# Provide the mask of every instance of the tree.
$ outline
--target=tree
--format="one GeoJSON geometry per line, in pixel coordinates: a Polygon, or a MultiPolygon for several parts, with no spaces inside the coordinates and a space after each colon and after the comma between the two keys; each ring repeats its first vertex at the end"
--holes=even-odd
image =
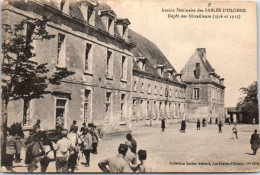
{"type": "Polygon", "coordinates": [[[55,37],[55,35],[51,35],[47,32],[46,27],[48,20],[45,18],[40,19],[27,19],[23,20],[18,24],[12,25],[6,24],[2,24],[2,66],[1,64],[2,72],[2,86],[1,84],[2,92],[1,100],[2,104],[2,159],[5,154],[6,132],[8,116],[7,111],[9,102],[21,99],[25,102],[28,102],[33,99],[43,98],[45,94],[49,94],[53,93],[48,89],[49,84],[59,85],[61,80],[75,73],[67,70],[67,68],[61,68],[57,67],[52,73],[47,67],[47,63],[41,64],[33,60],[36,55],[34,52],[33,42],[35,41],[40,42],[44,40],[49,40],[55,37]]]}
{"type": "Polygon", "coordinates": [[[258,113],[259,115],[258,108],[258,96],[257,83],[256,81],[251,84],[251,85],[246,88],[244,87],[240,89],[245,96],[239,99],[239,101],[237,104],[237,108],[241,111],[242,111],[244,116],[246,124],[247,123],[252,123],[253,119],[255,119],[258,124],[258,113]]]}

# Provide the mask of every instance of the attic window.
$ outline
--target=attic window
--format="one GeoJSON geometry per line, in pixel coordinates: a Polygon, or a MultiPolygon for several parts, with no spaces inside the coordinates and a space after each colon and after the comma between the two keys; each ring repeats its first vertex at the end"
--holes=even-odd
{"type": "Polygon", "coordinates": [[[158,68],[157,70],[159,75],[162,77],[163,75],[163,68],[158,68]]]}
{"type": "Polygon", "coordinates": [[[196,79],[199,79],[200,75],[200,63],[196,63],[196,67],[194,71],[194,75],[196,79]]]}
{"type": "Polygon", "coordinates": [[[65,0],[62,0],[60,4],[60,9],[62,12],[64,7],[65,1],[65,0]]]}
{"type": "Polygon", "coordinates": [[[93,12],[95,10],[91,7],[88,7],[87,16],[87,23],[91,25],[94,25],[94,19],[95,21],[94,17],[95,19],[94,14],[93,12]]]}
{"type": "Polygon", "coordinates": [[[140,70],[145,71],[145,61],[141,60],[138,61],[138,66],[140,70]]]}
{"type": "Polygon", "coordinates": [[[112,30],[111,29],[112,24],[113,20],[110,18],[108,18],[108,31],[112,30]]]}

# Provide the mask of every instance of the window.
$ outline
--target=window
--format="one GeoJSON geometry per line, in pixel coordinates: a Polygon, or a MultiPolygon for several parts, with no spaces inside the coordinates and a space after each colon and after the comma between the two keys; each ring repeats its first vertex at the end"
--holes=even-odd
{"type": "Polygon", "coordinates": [[[141,92],[144,93],[144,83],[142,83],[141,86],[141,92]]]}
{"type": "Polygon", "coordinates": [[[87,43],[86,45],[85,56],[85,70],[89,70],[90,69],[90,65],[91,59],[90,61],[91,57],[90,59],[91,55],[90,53],[92,45],[87,43]]]}
{"type": "Polygon", "coordinates": [[[125,121],[125,113],[124,115],[125,109],[125,94],[121,94],[121,121],[125,121]]]}
{"type": "Polygon", "coordinates": [[[127,80],[125,79],[127,79],[127,75],[126,77],[127,73],[127,67],[126,62],[127,64],[126,57],[124,56],[122,56],[122,60],[121,71],[121,79],[127,80]]]}
{"type": "Polygon", "coordinates": [[[56,101],[56,128],[60,128],[58,127],[64,128],[64,123],[66,119],[66,107],[67,99],[65,99],[57,98],[56,101]]]}
{"type": "Polygon", "coordinates": [[[175,90],[175,98],[178,98],[178,92],[179,91],[175,90]]]}
{"type": "Polygon", "coordinates": [[[111,51],[107,51],[107,64],[106,73],[107,77],[112,78],[112,74],[113,72],[112,68],[113,64],[112,59],[112,52],[111,51]]]}
{"type": "Polygon", "coordinates": [[[165,97],[168,97],[168,90],[169,89],[165,88],[165,97]]]}
{"type": "Polygon", "coordinates": [[[138,66],[140,70],[145,71],[145,61],[143,60],[139,60],[138,62],[138,66]]]}
{"type": "Polygon", "coordinates": [[[172,89],[170,89],[169,94],[170,97],[172,97],[172,89]]]}
{"type": "Polygon", "coordinates": [[[106,92],[106,97],[105,112],[105,120],[107,124],[110,120],[112,108],[111,110],[111,92],[106,92]]]}
{"type": "Polygon", "coordinates": [[[161,97],[163,94],[163,88],[161,86],[160,93],[161,97]]]}
{"type": "Polygon", "coordinates": [[[87,23],[93,25],[94,25],[93,21],[94,23],[94,15],[93,10],[94,12],[93,8],[92,8],[88,6],[87,17],[87,23]]]}
{"type": "Polygon", "coordinates": [[[199,93],[199,88],[194,88],[193,91],[193,98],[197,98],[196,99],[200,97],[200,93],[199,95],[200,91],[199,93]]]}
{"type": "Polygon", "coordinates": [[[30,122],[30,101],[28,100],[24,100],[23,115],[23,125],[26,126],[30,125],[29,120],[30,122]]]}
{"type": "Polygon", "coordinates": [[[134,84],[133,91],[135,91],[136,93],[137,89],[137,83],[138,82],[134,81],[134,84]]]}
{"type": "Polygon", "coordinates": [[[108,31],[112,36],[114,33],[114,26],[113,28],[114,23],[112,18],[108,17],[108,31]]]}
{"type": "Polygon", "coordinates": [[[85,97],[84,102],[84,122],[87,123],[85,122],[89,121],[90,117],[91,103],[91,91],[89,90],[85,90],[84,99],[85,97]]]}
{"type": "Polygon", "coordinates": [[[151,92],[151,88],[149,83],[148,88],[148,94],[152,93],[151,92]]]}
{"type": "Polygon", "coordinates": [[[159,75],[162,77],[163,75],[163,68],[158,68],[157,70],[159,75]]]}
{"type": "Polygon", "coordinates": [[[196,63],[196,69],[194,71],[194,75],[196,79],[199,79],[200,75],[200,63],[196,63]]]}
{"type": "Polygon", "coordinates": [[[57,57],[57,61],[56,63],[58,66],[65,67],[65,53],[66,53],[65,49],[66,49],[65,45],[64,41],[65,43],[65,35],[59,33],[58,36],[58,48],[57,57]]]}
{"type": "Polygon", "coordinates": [[[122,31],[123,29],[122,34],[122,35],[124,39],[127,39],[127,37],[126,33],[127,27],[125,26],[124,25],[122,31]]]}
{"type": "Polygon", "coordinates": [[[155,86],[155,89],[154,94],[157,95],[157,86],[155,86]]]}

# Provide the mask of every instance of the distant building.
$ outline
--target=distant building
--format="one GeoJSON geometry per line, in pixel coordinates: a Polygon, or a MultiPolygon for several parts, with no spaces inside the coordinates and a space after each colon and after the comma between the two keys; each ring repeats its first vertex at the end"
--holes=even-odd
{"type": "Polygon", "coordinates": [[[186,116],[189,121],[195,121],[199,118],[206,118],[208,122],[216,119],[217,118],[224,120],[225,111],[224,108],[224,95],[225,89],[224,82],[224,78],[222,78],[217,74],[208,61],[206,57],[206,48],[198,48],[189,60],[181,71],[182,76],[182,80],[187,84],[186,93],[186,116]]]}
{"type": "MultiPolygon", "coordinates": [[[[38,18],[47,17],[50,21],[46,28],[49,33],[55,35],[55,39],[33,42],[36,55],[35,61],[42,63],[50,63],[48,68],[53,72],[58,67],[66,67],[70,70],[75,72],[75,74],[63,80],[60,86],[50,86],[50,90],[54,91],[54,95],[45,95],[43,99],[36,99],[29,101],[17,101],[9,103],[8,116],[9,114],[8,126],[14,122],[21,122],[24,128],[31,128],[38,119],[42,119],[41,128],[46,129],[52,129],[56,127],[58,117],[63,119],[65,128],[69,127],[73,120],[77,120],[79,125],[84,122],[97,124],[107,132],[130,130],[132,125],[152,125],[160,123],[161,118],[165,118],[167,122],[178,122],[184,119],[191,122],[196,121],[197,118],[224,118],[224,79],[219,77],[206,59],[206,49],[197,49],[180,73],[178,73],[156,45],[144,37],[128,28],[130,21],[125,18],[119,18],[113,10],[108,5],[94,1],[61,1],[29,0],[27,1],[5,1],[2,6],[2,23],[15,24],[26,18],[38,18]]],[[[33,26],[29,22],[25,28],[25,32],[29,33],[33,26]]]]}

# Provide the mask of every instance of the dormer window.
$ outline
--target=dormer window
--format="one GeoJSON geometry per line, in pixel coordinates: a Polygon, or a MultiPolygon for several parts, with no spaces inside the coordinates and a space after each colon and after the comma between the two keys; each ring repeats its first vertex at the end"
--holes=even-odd
{"type": "Polygon", "coordinates": [[[200,63],[196,63],[196,67],[194,71],[194,75],[196,79],[199,79],[200,75],[200,63]]]}
{"type": "Polygon", "coordinates": [[[163,77],[163,73],[164,67],[163,65],[156,65],[155,68],[156,68],[159,75],[159,76],[163,77]]]}
{"type": "Polygon", "coordinates": [[[95,14],[94,7],[98,5],[96,4],[94,4],[87,1],[83,1],[82,3],[81,1],[80,9],[83,16],[85,22],[90,25],[94,26],[95,24],[95,14]]]}
{"type": "Polygon", "coordinates": [[[145,69],[146,57],[135,57],[135,59],[139,68],[141,71],[145,71],[145,69]]]}
{"type": "Polygon", "coordinates": [[[121,37],[125,40],[128,40],[128,25],[130,25],[130,21],[126,18],[124,19],[116,19],[116,24],[121,37]]]}
{"type": "Polygon", "coordinates": [[[61,0],[59,5],[60,9],[63,13],[69,14],[69,4],[70,2],[65,0],[61,0]]]}
{"type": "Polygon", "coordinates": [[[109,34],[114,35],[114,20],[116,17],[116,15],[113,10],[103,10],[99,12],[99,14],[101,17],[102,22],[106,25],[106,28],[109,33],[109,34]]]}

